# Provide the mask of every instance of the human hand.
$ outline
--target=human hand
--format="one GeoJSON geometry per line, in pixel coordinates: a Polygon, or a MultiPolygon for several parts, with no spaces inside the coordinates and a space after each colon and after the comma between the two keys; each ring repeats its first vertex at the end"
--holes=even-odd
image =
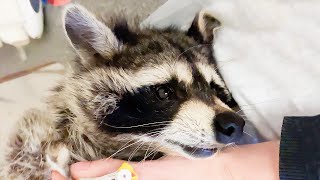
{"type": "MultiPolygon", "coordinates": [[[[236,146],[220,153],[211,158],[206,159],[188,160],[183,158],[173,157],[166,157],[156,161],[134,162],[130,163],[134,168],[140,180],[174,180],[178,179],[191,180],[197,179],[210,180],[229,180],[240,179],[253,180],[257,179],[264,180],[275,180],[279,179],[279,164],[279,142],[269,142],[254,145],[236,146]]],[[[106,160],[101,160],[90,162],[82,162],[76,163],[71,166],[71,174],[74,179],[78,179],[81,177],[95,177],[102,176],[115,171],[120,167],[123,161],[111,159],[106,160]]],[[[58,173],[54,172],[53,177],[54,180],[64,180],[58,173]]]]}

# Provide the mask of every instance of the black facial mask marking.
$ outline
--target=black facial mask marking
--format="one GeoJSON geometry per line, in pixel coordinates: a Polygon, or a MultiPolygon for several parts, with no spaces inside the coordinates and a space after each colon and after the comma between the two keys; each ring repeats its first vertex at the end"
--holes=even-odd
{"type": "Polygon", "coordinates": [[[176,80],[172,80],[168,83],[163,85],[157,85],[148,87],[144,87],[137,90],[135,94],[128,93],[124,95],[118,104],[118,108],[111,114],[105,117],[101,127],[106,130],[110,132],[129,133],[146,133],[158,129],[165,127],[173,118],[178,111],[182,103],[187,100],[187,96],[183,89],[176,80]],[[163,99],[159,98],[159,88],[171,88],[173,92],[169,98],[163,99]],[[144,125],[149,124],[151,125],[144,125]]]}
{"type": "Polygon", "coordinates": [[[192,97],[194,97],[210,105],[213,105],[213,95],[215,95],[215,91],[219,91],[220,89],[212,90],[209,84],[206,83],[199,73],[199,78],[191,85],[191,89],[189,88],[187,94],[185,85],[174,79],[165,84],[161,84],[147,87],[143,87],[139,89],[134,94],[130,93],[122,95],[122,99],[118,102],[117,106],[118,108],[104,118],[101,124],[101,128],[109,132],[122,133],[147,133],[151,131],[159,130],[169,124],[170,122],[178,112],[183,103],[192,97]],[[169,91],[168,98],[163,91],[169,91]]]}

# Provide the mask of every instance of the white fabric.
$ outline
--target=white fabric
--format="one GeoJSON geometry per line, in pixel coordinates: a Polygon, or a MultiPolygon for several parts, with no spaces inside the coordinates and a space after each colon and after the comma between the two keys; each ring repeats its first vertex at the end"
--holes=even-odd
{"type": "Polygon", "coordinates": [[[29,37],[34,38],[39,38],[42,36],[43,28],[43,20],[42,3],[40,3],[40,10],[38,13],[34,11],[31,5],[29,0],[2,0],[0,3],[0,41],[16,46],[23,46],[29,44],[29,37]]]}
{"type": "Polygon", "coordinates": [[[35,12],[32,7],[29,0],[17,0],[19,5],[19,9],[21,12],[24,24],[24,28],[27,33],[31,38],[36,39],[41,38],[43,31],[43,25],[44,27],[43,20],[43,8],[42,1],[40,0],[38,0],[39,2],[39,12],[35,12]]]}
{"type": "MultiPolygon", "coordinates": [[[[203,6],[213,12],[214,16],[222,22],[222,27],[216,33],[216,39],[214,47],[216,57],[222,74],[228,86],[239,104],[248,118],[258,129],[261,134],[268,139],[273,139],[279,137],[281,129],[282,121],[284,116],[308,116],[320,114],[320,9],[320,0],[246,0],[213,0],[211,6],[203,6]]],[[[176,22],[174,11],[179,12],[184,5],[167,7],[171,12],[170,16],[163,14],[168,22],[176,22]]],[[[184,23],[184,27],[191,22],[184,20],[194,16],[195,12],[185,13],[190,17],[180,18],[179,26],[184,23]]],[[[173,4],[183,4],[183,1],[175,0],[168,0],[173,4]]],[[[153,25],[157,25],[158,19],[148,20],[153,25]]],[[[161,12],[167,12],[163,8],[161,12]]],[[[197,0],[193,1],[197,4],[197,0]]]]}

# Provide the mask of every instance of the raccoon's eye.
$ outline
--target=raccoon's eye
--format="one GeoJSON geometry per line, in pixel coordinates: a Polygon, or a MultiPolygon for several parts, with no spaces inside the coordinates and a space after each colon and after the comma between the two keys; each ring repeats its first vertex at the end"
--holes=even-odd
{"type": "Polygon", "coordinates": [[[162,100],[169,99],[171,96],[173,92],[172,89],[171,89],[168,87],[164,86],[160,86],[156,88],[157,96],[158,98],[162,100]]]}

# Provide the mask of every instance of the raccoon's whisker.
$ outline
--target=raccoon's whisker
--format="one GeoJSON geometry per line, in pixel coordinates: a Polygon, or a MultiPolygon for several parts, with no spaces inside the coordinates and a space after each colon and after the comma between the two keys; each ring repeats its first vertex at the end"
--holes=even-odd
{"type": "Polygon", "coordinates": [[[245,131],[242,132],[246,134],[253,139],[255,139],[254,136],[245,131]]]}
{"type": "Polygon", "coordinates": [[[112,158],[117,154],[122,151],[136,144],[141,142],[142,140],[137,141],[130,144],[129,143],[133,141],[134,141],[134,139],[127,142],[127,143],[120,148],[118,149],[120,150],[118,150],[114,153],[105,159],[109,159],[112,158]],[[130,145],[127,145],[128,144],[130,145]]]}
{"type": "Polygon", "coordinates": [[[183,125],[182,126],[188,129],[190,129],[191,126],[192,128],[192,124],[189,123],[193,123],[194,124],[193,120],[194,122],[193,118],[190,117],[185,117],[185,118],[177,116],[179,117],[177,118],[186,119],[188,118],[190,120],[188,121],[183,121],[173,122],[176,123],[179,125],[183,125]]]}
{"type": "Polygon", "coordinates": [[[130,162],[133,157],[137,152],[145,143],[143,140],[134,150],[129,157],[127,161],[130,162]]]}
{"type": "Polygon", "coordinates": [[[193,148],[193,149],[191,153],[191,156],[193,156],[197,149],[197,146],[196,148],[197,145],[193,148]]]}
{"type": "MultiPolygon", "coordinates": [[[[145,134],[139,137],[145,136],[149,136],[151,137],[155,136],[159,137],[161,134],[160,130],[156,130],[158,131],[150,131],[150,132],[145,134]]],[[[138,145],[130,156],[128,160],[129,162],[133,157],[135,153],[136,155],[136,153],[146,142],[143,141],[140,145],[138,145]]],[[[155,140],[154,138],[153,142],[155,140]]]]}
{"type": "Polygon", "coordinates": [[[138,136],[135,138],[138,139],[144,137],[149,137],[147,136],[153,137],[153,136],[158,134],[162,132],[162,131],[166,129],[164,128],[160,128],[158,129],[157,129],[149,131],[148,132],[138,136]]]}
{"type": "Polygon", "coordinates": [[[240,116],[244,118],[248,117],[247,116],[242,114],[237,114],[240,116]]]}
{"type": "Polygon", "coordinates": [[[280,101],[283,99],[279,98],[273,98],[275,99],[271,99],[263,101],[262,101],[255,103],[250,104],[246,104],[239,106],[240,108],[249,106],[253,106],[257,105],[271,102],[276,101],[280,101]]]}
{"type": "Polygon", "coordinates": [[[141,135],[139,135],[136,137],[134,138],[138,140],[140,139],[138,138],[147,137],[152,137],[158,134],[163,133],[161,132],[165,130],[165,128],[160,128],[158,129],[157,129],[149,131],[148,132],[141,135]]]}
{"type": "Polygon", "coordinates": [[[167,128],[161,128],[159,129],[148,131],[149,132],[144,134],[144,135],[148,135],[151,134],[151,137],[159,135],[162,135],[166,129],[167,128]]]}
{"type": "Polygon", "coordinates": [[[242,115],[244,116],[240,116],[246,121],[249,121],[248,117],[246,115],[242,115]]]}
{"type": "Polygon", "coordinates": [[[225,144],[232,144],[232,143],[236,137],[231,138],[228,142],[228,143],[225,144]]]}
{"type": "Polygon", "coordinates": [[[245,112],[246,111],[252,110],[256,110],[256,109],[253,105],[252,107],[242,108],[241,111],[243,112],[239,112],[236,114],[242,115],[246,115],[245,112]]]}
{"type": "MultiPolygon", "coordinates": [[[[160,136],[167,133],[166,131],[161,131],[163,132],[159,133],[159,135],[154,138],[152,142],[150,144],[146,152],[144,159],[141,161],[144,161],[154,153],[154,157],[156,155],[157,149],[161,149],[159,148],[164,147],[160,144],[152,150],[151,151],[148,155],[147,153],[151,146],[154,141],[159,138],[159,136],[160,136]]],[[[165,135],[164,139],[166,137],[165,135]]]]}
{"type": "Polygon", "coordinates": [[[114,128],[124,129],[128,128],[143,127],[151,127],[165,125],[169,124],[169,123],[173,121],[164,121],[162,122],[156,122],[143,124],[131,126],[116,126],[110,125],[104,122],[103,123],[104,125],[114,128]]]}
{"type": "Polygon", "coordinates": [[[216,156],[217,156],[222,152],[223,148],[217,148],[217,150],[215,154],[213,155],[216,156]]]}
{"type": "MultiPolygon", "coordinates": [[[[150,160],[154,160],[154,159],[157,154],[158,153],[154,153],[154,154],[150,160]]],[[[169,156],[165,154],[164,155],[159,158],[164,158],[169,156]]],[[[159,150],[158,148],[157,152],[159,150]]]]}
{"type": "Polygon", "coordinates": [[[240,109],[234,113],[238,113],[237,114],[244,110],[240,109]]]}
{"type": "Polygon", "coordinates": [[[162,148],[164,146],[158,146],[158,148],[154,148],[150,153],[149,156],[148,154],[146,158],[148,158],[152,155],[153,155],[152,159],[154,159],[154,158],[159,151],[161,147],[162,148]]]}
{"type": "MultiPolygon", "coordinates": [[[[156,130],[158,131],[153,131],[152,133],[152,131],[141,136],[139,137],[145,136],[149,136],[151,137],[156,136],[153,140],[152,142],[154,142],[156,139],[157,138],[162,134],[160,131],[161,130],[156,130]]],[[[132,161],[131,160],[133,157],[142,146],[143,148],[143,145],[147,142],[143,142],[137,146],[128,159],[128,161],[132,161]]],[[[150,147],[152,143],[151,143],[149,147],[150,147]]]]}
{"type": "Polygon", "coordinates": [[[151,150],[149,154],[147,154],[143,160],[138,163],[140,163],[144,161],[153,154],[155,153],[156,154],[161,147],[164,147],[161,145],[159,145],[157,146],[151,150]]]}
{"type": "Polygon", "coordinates": [[[252,107],[253,108],[243,108],[243,111],[257,111],[256,108],[252,107]]]}
{"type": "Polygon", "coordinates": [[[224,146],[223,149],[231,147],[231,148],[235,149],[237,147],[238,149],[238,146],[233,142],[234,143],[229,143],[224,146]]]}
{"type": "MultiPolygon", "coordinates": [[[[228,63],[233,61],[235,59],[230,59],[226,60],[216,60],[216,62],[228,63]]],[[[224,63],[223,65],[225,65],[224,63]]],[[[222,67],[221,65],[220,67],[222,67]]]]}
{"type": "Polygon", "coordinates": [[[193,46],[187,49],[177,56],[177,59],[179,59],[179,57],[188,51],[194,48],[196,48],[202,46],[213,45],[211,44],[198,44],[200,45],[193,46]]]}
{"type": "Polygon", "coordinates": [[[155,141],[155,140],[159,138],[159,136],[160,136],[164,133],[162,132],[158,134],[152,141],[148,147],[144,156],[143,161],[144,161],[147,157],[148,159],[147,154],[151,146],[155,141]]]}
{"type": "Polygon", "coordinates": [[[189,130],[191,125],[189,123],[191,122],[194,125],[191,127],[198,128],[194,130],[196,131],[194,132],[200,132],[202,131],[200,127],[200,122],[196,121],[191,118],[190,117],[190,121],[189,120],[187,124],[185,121],[179,122],[174,122],[179,126],[177,126],[180,130],[180,132],[185,132],[185,134],[189,135],[187,136],[194,137],[196,139],[202,139],[203,137],[198,133],[190,133],[186,131],[185,131],[184,127],[185,128],[189,130]]]}
{"type": "Polygon", "coordinates": [[[241,111],[256,110],[256,107],[254,106],[266,103],[269,103],[275,101],[281,101],[281,98],[275,98],[271,99],[255,103],[249,104],[245,104],[238,107],[241,108],[241,111]],[[246,107],[252,107],[250,108],[244,108],[246,107]]]}
{"type": "Polygon", "coordinates": [[[247,115],[246,115],[242,113],[235,113],[238,115],[242,117],[243,118],[247,118],[247,115]]]}
{"type": "Polygon", "coordinates": [[[140,140],[136,140],[138,139],[144,136],[146,136],[158,133],[157,131],[149,133],[148,133],[138,136],[138,137],[127,142],[114,153],[107,158],[105,159],[109,159],[113,157],[118,153],[124,150],[124,149],[128,149],[127,148],[132,146],[138,143],[143,142],[141,139],[140,140]],[[134,142],[130,144],[129,143],[133,141],[137,141],[135,142],[134,142]],[[127,145],[128,144],[130,145],[127,145]]]}

